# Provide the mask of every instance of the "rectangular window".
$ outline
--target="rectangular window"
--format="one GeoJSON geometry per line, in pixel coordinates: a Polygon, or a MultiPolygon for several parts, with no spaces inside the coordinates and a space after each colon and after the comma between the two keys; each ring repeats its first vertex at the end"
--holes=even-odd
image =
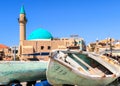
{"type": "Polygon", "coordinates": [[[51,48],[51,46],[48,46],[48,50],[52,49],[51,48]]]}
{"type": "Polygon", "coordinates": [[[44,46],[41,46],[41,50],[45,49],[44,48],[44,46]]]}

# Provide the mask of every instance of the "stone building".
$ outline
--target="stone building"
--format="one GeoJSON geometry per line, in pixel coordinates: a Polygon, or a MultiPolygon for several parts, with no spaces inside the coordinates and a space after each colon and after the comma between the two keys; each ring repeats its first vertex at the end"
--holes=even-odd
{"type": "Polygon", "coordinates": [[[3,60],[5,57],[10,56],[11,56],[11,48],[10,48],[7,46],[3,44],[0,44],[0,60],[3,60]]]}
{"type": "Polygon", "coordinates": [[[26,37],[26,26],[27,22],[25,10],[23,6],[22,6],[20,11],[20,15],[18,20],[19,22],[20,30],[20,34],[19,49],[19,55],[21,60],[48,60],[51,50],[58,49],[68,49],[66,48],[75,49],[84,49],[85,51],[85,47],[84,43],[85,44],[82,38],[77,38],[79,37],[75,38],[74,37],[68,38],[54,38],[51,33],[46,30],[42,28],[35,29],[29,36],[27,40],[26,37]]]}

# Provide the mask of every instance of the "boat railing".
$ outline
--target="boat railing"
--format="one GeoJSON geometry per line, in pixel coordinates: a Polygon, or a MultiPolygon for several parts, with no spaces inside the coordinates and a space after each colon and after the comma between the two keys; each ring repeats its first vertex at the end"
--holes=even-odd
{"type": "Polygon", "coordinates": [[[72,54],[76,59],[82,63],[89,68],[93,69],[92,68],[91,66],[90,66],[81,59],[74,54],[72,54]]]}
{"type": "Polygon", "coordinates": [[[66,61],[72,66],[78,69],[79,70],[81,70],[87,73],[89,72],[87,72],[88,68],[88,66],[87,68],[84,64],[80,63],[82,64],[77,64],[79,63],[74,60],[69,56],[67,56],[66,61]]]}
{"type": "MultiPolygon", "coordinates": [[[[99,69],[98,70],[97,69],[96,70],[85,62],[77,56],[75,54],[71,54],[67,56],[71,57],[71,59],[74,58],[74,61],[76,61],[77,63],[79,63],[80,67],[82,67],[82,69],[83,69],[88,72],[86,72],[93,75],[98,75],[99,74],[100,76],[105,76],[105,74],[101,71],[99,69]],[[75,60],[76,59],[76,60],[75,60]]],[[[81,71],[81,68],[78,68],[81,71]]]]}
{"type": "Polygon", "coordinates": [[[88,73],[87,69],[88,71],[88,66],[87,68],[84,64],[80,63],[82,64],[79,64],[74,60],[67,54],[62,52],[60,52],[55,56],[58,58],[54,58],[57,60],[62,62],[67,65],[71,66],[73,68],[78,68],[76,69],[81,70],[82,73],[83,71],[87,73],[88,73]],[[83,66],[84,66],[84,67],[83,68],[83,66]]]}
{"type": "Polygon", "coordinates": [[[74,54],[73,55],[74,57],[81,62],[86,66],[89,68],[89,72],[92,74],[97,74],[98,75],[105,76],[105,73],[100,70],[96,67],[97,68],[94,68],[86,63],[80,58],[78,57],[74,54]]]}
{"type": "Polygon", "coordinates": [[[103,60],[98,54],[96,59],[96,56],[92,54],[88,54],[88,56],[95,60],[105,67],[105,68],[109,69],[112,73],[120,75],[118,74],[120,73],[115,72],[118,70],[117,66],[114,65],[109,63],[110,62],[106,62],[105,60],[103,60]]]}
{"type": "Polygon", "coordinates": [[[103,59],[111,64],[113,64],[119,66],[120,66],[120,63],[116,60],[107,56],[103,55],[99,55],[94,53],[91,53],[92,55],[103,59]]]}
{"type": "MultiPolygon", "coordinates": [[[[75,63],[71,62],[70,58],[71,59],[77,63],[78,63],[78,64],[80,67],[76,66],[77,67],[78,67],[78,71],[79,70],[83,69],[81,70],[85,69],[83,70],[90,74],[95,75],[99,74],[101,76],[105,76],[104,72],[103,72],[96,68],[96,69],[89,65],[79,57],[76,55],[74,54],[79,54],[79,52],[75,53],[77,52],[71,52],[73,53],[68,52],[67,55],[68,55],[67,58],[67,62],[71,64],[72,66],[74,63],[74,67],[75,65],[75,63]],[[69,60],[68,58],[69,57],[69,60]],[[75,59],[76,59],[76,60],[75,61],[75,59]]],[[[87,55],[87,53],[84,54],[87,55]]],[[[66,57],[66,54],[65,55],[66,57]]]]}

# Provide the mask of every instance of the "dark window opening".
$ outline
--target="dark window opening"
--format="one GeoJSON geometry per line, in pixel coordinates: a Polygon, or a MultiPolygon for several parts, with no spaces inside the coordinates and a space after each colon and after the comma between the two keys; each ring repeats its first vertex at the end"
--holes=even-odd
{"type": "Polygon", "coordinates": [[[44,48],[44,46],[41,46],[41,50],[45,49],[44,48]]]}
{"type": "Polygon", "coordinates": [[[48,46],[48,50],[52,49],[51,48],[51,46],[48,46]]]}
{"type": "Polygon", "coordinates": [[[49,55],[49,52],[43,52],[42,51],[41,56],[45,56],[49,55]]]}

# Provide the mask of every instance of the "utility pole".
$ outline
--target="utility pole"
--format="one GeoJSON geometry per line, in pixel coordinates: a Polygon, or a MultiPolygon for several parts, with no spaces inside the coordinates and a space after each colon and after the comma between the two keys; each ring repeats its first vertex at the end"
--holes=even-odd
{"type": "Polygon", "coordinates": [[[16,58],[16,46],[12,47],[13,49],[13,54],[14,52],[13,56],[13,59],[15,62],[16,58]]]}
{"type": "Polygon", "coordinates": [[[110,37],[110,53],[112,56],[112,39],[110,37]]]}

